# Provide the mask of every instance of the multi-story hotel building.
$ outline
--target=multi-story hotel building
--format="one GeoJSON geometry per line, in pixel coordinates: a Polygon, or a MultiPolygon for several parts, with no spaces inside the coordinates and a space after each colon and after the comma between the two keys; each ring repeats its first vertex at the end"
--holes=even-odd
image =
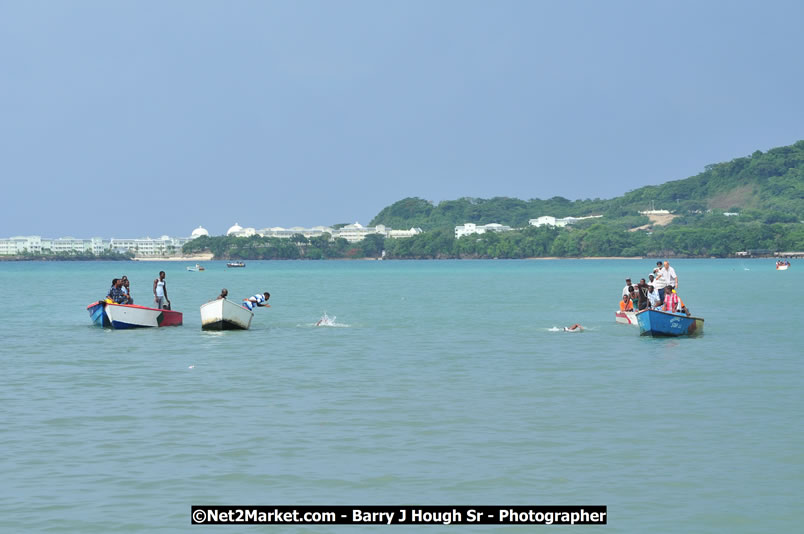
{"type": "MultiPolygon", "coordinates": [[[[44,254],[85,253],[102,254],[109,251],[121,253],[130,252],[138,256],[158,256],[169,255],[180,252],[185,243],[200,236],[209,236],[208,231],[200,226],[192,232],[189,238],[164,236],[157,238],[116,238],[104,239],[97,237],[86,239],[66,237],[52,239],[39,236],[17,236],[0,240],[0,255],[44,254]]],[[[237,223],[227,231],[227,236],[246,237],[257,235],[269,237],[289,238],[299,233],[308,239],[328,234],[333,238],[343,238],[350,242],[362,241],[367,235],[376,234],[391,238],[403,238],[412,236],[423,232],[418,227],[407,230],[393,230],[382,225],[374,227],[365,227],[356,222],[337,229],[324,226],[318,226],[311,228],[294,227],[286,229],[281,227],[264,228],[258,231],[253,228],[243,228],[237,223]]]]}

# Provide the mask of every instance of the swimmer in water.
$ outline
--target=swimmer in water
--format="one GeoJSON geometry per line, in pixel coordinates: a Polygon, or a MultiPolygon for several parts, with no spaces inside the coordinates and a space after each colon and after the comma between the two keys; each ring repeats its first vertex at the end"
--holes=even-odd
{"type": "Polygon", "coordinates": [[[582,332],[584,329],[581,325],[576,323],[569,327],[564,327],[564,331],[567,332],[582,332]]]}

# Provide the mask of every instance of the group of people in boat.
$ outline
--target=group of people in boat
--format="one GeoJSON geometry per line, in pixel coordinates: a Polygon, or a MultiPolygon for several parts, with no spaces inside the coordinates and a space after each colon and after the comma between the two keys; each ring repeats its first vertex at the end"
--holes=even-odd
{"type": "Polygon", "coordinates": [[[676,272],[668,261],[657,261],[656,266],[646,279],[642,277],[637,284],[633,284],[631,278],[626,278],[619,307],[621,311],[641,311],[647,309],[653,309],[676,313],[684,313],[689,317],[690,313],[677,291],[680,282],[676,272]]]}
{"type": "MultiPolygon", "coordinates": [[[[134,300],[131,294],[130,283],[126,275],[124,275],[120,278],[113,278],[112,285],[106,296],[106,300],[118,304],[134,304],[134,300]]],[[[160,271],[158,276],[154,281],[153,285],[154,307],[160,309],[170,309],[170,302],[167,296],[167,290],[165,278],[167,273],[160,271]]]]}
{"type": "MultiPolygon", "coordinates": [[[[118,304],[134,304],[130,289],[130,282],[125,274],[120,278],[113,278],[112,285],[106,296],[106,301],[118,304]]],[[[158,309],[171,309],[167,291],[165,271],[160,271],[158,276],[153,282],[154,307],[158,309]]],[[[244,299],[241,304],[242,306],[250,311],[257,307],[271,307],[268,303],[270,296],[270,292],[263,292],[244,299]]],[[[217,299],[226,299],[228,295],[228,291],[225,287],[221,292],[217,299]]]]}
{"type": "Polygon", "coordinates": [[[788,260],[777,260],[776,262],[776,266],[777,268],[783,266],[790,266],[790,261],[788,260]]]}

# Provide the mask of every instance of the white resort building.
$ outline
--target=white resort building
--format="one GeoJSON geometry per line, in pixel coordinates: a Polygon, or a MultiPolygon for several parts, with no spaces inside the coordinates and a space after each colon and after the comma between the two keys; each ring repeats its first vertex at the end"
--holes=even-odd
{"type": "Polygon", "coordinates": [[[536,227],[545,226],[560,227],[564,227],[568,225],[573,224],[581,220],[596,218],[601,218],[603,215],[589,215],[591,216],[575,217],[567,217],[558,219],[552,216],[542,216],[535,219],[530,219],[529,224],[536,227]]]}
{"type": "MultiPolygon", "coordinates": [[[[316,226],[311,228],[295,227],[288,228],[276,227],[264,228],[255,232],[259,235],[265,237],[289,238],[298,233],[306,238],[319,237],[328,233],[332,239],[343,238],[350,242],[360,242],[368,235],[377,234],[387,238],[405,238],[422,233],[421,228],[412,228],[408,230],[394,230],[381,225],[374,227],[364,227],[358,222],[335,229],[325,226],[316,226]]],[[[236,223],[227,234],[242,237],[253,234],[247,233],[254,229],[242,229],[236,223]],[[232,231],[236,228],[240,229],[232,231]]]]}
{"type": "Polygon", "coordinates": [[[496,223],[491,223],[484,225],[477,225],[473,223],[465,223],[464,225],[456,226],[455,229],[455,238],[458,239],[466,235],[477,234],[483,234],[487,232],[505,232],[513,230],[510,226],[507,226],[496,223]]]}
{"type": "MultiPolygon", "coordinates": [[[[0,237],[0,255],[13,256],[27,253],[38,254],[92,253],[97,255],[109,252],[132,253],[137,256],[161,256],[179,253],[184,245],[191,240],[203,236],[209,236],[209,232],[200,226],[193,230],[190,237],[172,237],[165,235],[158,238],[115,238],[105,239],[98,237],[87,239],[65,237],[52,239],[39,236],[17,236],[4,239],[0,237]]],[[[422,233],[421,228],[412,228],[408,230],[393,230],[382,225],[374,227],[364,227],[357,222],[337,229],[324,226],[318,226],[311,228],[294,227],[286,229],[279,227],[265,228],[258,231],[254,228],[243,228],[237,223],[228,229],[226,236],[246,237],[255,236],[289,238],[296,234],[300,234],[308,238],[329,234],[331,239],[343,238],[350,242],[362,241],[367,235],[378,234],[388,238],[403,238],[422,233]]]]}
{"type": "Polygon", "coordinates": [[[26,253],[37,254],[85,254],[90,253],[98,255],[109,252],[125,253],[129,252],[139,256],[158,256],[167,255],[181,251],[182,246],[190,240],[203,235],[210,235],[203,227],[195,229],[190,238],[178,238],[165,235],[158,238],[117,238],[103,239],[99,237],[84,239],[70,237],[52,238],[44,238],[40,236],[17,236],[4,239],[0,238],[0,255],[21,255],[26,253]]]}

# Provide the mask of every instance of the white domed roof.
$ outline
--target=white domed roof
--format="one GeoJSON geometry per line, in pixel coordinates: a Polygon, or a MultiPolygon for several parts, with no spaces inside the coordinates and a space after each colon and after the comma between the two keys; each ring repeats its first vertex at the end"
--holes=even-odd
{"type": "Polygon", "coordinates": [[[242,231],[243,229],[238,223],[234,223],[236,224],[234,225],[228,229],[227,234],[228,235],[242,231]]]}
{"type": "Polygon", "coordinates": [[[207,230],[200,226],[191,232],[191,237],[195,238],[202,236],[209,236],[209,234],[207,230]]]}

